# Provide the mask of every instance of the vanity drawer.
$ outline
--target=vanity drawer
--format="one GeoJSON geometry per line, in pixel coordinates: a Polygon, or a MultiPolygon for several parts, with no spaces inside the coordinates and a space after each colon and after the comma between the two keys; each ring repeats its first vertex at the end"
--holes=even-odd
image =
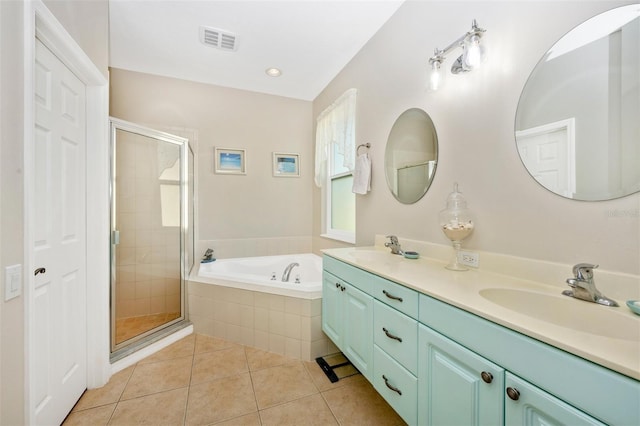
{"type": "Polygon", "coordinates": [[[400,311],[413,318],[418,319],[419,293],[409,288],[377,276],[374,276],[373,285],[373,296],[384,303],[400,311]]]}
{"type": "Polygon", "coordinates": [[[374,375],[373,384],[375,388],[394,409],[409,425],[413,425],[417,424],[417,378],[399,364],[381,349],[374,344],[374,375]]]}
{"type": "Polygon", "coordinates": [[[386,305],[376,300],[374,303],[374,343],[381,348],[413,374],[417,375],[418,328],[417,321],[386,305]]]}

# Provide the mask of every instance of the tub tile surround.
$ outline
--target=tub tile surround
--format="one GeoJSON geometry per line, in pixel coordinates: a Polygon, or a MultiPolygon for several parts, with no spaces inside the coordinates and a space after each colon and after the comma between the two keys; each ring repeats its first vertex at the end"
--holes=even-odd
{"type": "MultiPolygon", "coordinates": [[[[597,287],[606,295],[618,301],[620,308],[607,307],[579,300],[570,299],[560,295],[561,291],[567,287],[564,280],[572,275],[571,266],[519,258],[491,253],[480,253],[480,269],[463,272],[448,271],[445,267],[453,248],[399,238],[403,249],[421,252],[420,260],[409,260],[392,254],[384,245],[385,237],[376,235],[376,246],[329,249],[324,252],[330,256],[403,285],[501,325],[636,379],[640,380],[640,318],[632,313],[625,304],[626,299],[638,298],[640,291],[640,276],[597,270],[595,276],[597,287]],[[623,316],[634,321],[620,322],[632,327],[637,325],[638,339],[621,338],[603,331],[586,332],[546,321],[543,307],[540,316],[534,317],[494,303],[482,297],[482,290],[491,288],[506,289],[521,289],[574,302],[571,307],[576,323],[580,324],[580,318],[610,311],[616,320],[623,316]],[[370,256],[372,250],[382,253],[375,256],[370,256]]],[[[604,329],[616,327],[603,324],[604,329]]],[[[614,331],[626,331],[633,334],[634,330],[619,330],[614,331]]]]}
{"type": "Polygon", "coordinates": [[[295,236],[293,237],[255,238],[237,239],[225,239],[199,240],[196,249],[196,260],[200,259],[206,250],[211,247],[214,251],[214,257],[219,259],[249,257],[284,255],[289,254],[312,253],[312,237],[308,236],[295,236]]]}
{"type": "Polygon", "coordinates": [[[321,329],[321,299],[301,299],[285,296],[254,292],[246,290],[188,281],[188,306],[189,318],[194,325],[195,332],[297,359],[311,361],[317,357],[337,352],[337,348],[324,334],[321,329]]]}

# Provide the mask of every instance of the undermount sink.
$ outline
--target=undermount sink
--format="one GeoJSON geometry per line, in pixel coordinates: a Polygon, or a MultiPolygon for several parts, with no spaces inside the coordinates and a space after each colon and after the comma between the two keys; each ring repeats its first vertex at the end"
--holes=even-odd
{"type": "Polygon", "coordinates": [[[501,288],[492,288],[479,291],[481,296],[491,302],[524,315],[562,327],[586,333],[618,339],[634,341],[640,341],[640,318],[630,317],[617,312],[619,308],[607,307],[561,295],[554,295],[534,292],[526,290],[501,288]]]}

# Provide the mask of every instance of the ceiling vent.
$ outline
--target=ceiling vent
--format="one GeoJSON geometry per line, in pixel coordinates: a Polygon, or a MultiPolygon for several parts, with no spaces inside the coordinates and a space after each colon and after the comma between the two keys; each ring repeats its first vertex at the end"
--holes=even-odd
{"type": "Polygon", "coordinates": [[[236,51],[236,35],[226,31],[214,28],[201,26],[200,29],[200,41],[206,45],[224,50],[232,51],[236,51]]]}

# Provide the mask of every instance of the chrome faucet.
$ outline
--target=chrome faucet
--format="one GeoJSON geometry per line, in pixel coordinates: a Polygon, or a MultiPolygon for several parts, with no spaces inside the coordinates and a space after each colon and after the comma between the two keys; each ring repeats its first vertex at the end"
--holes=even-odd
{"type": "Polygon", "coordinates": [[[403,251],[401,250],[401,246],[399,243],[397,236],[393,235],[387,235],[389,236],[385,237],[390,239],[390,241],[385,243],[385,247],[390,248],[392,254],[402,255],[403,251]]]}
{"type": "Polygon", "coordinates": [[[599,266],[586,263],[581,263],[573,266],[573,270],[574,278],[570,278],[566,280],[567,284],[574,289],[562,291],[562,294],[568,296],[608,306],[619,306],[617,302],[602,295],[595,285],[593,269],[595,269],[599,266]]]}
{"type": "Polygon", "coordinates": [[[289,279],[291,271],[294,267],[299,266],[299,264],[300,263],[294,262],[290,264],[289,264],[285,269],[282,276],[282,280],[280,281],[287,282],[289,281],[289,279]]]}

